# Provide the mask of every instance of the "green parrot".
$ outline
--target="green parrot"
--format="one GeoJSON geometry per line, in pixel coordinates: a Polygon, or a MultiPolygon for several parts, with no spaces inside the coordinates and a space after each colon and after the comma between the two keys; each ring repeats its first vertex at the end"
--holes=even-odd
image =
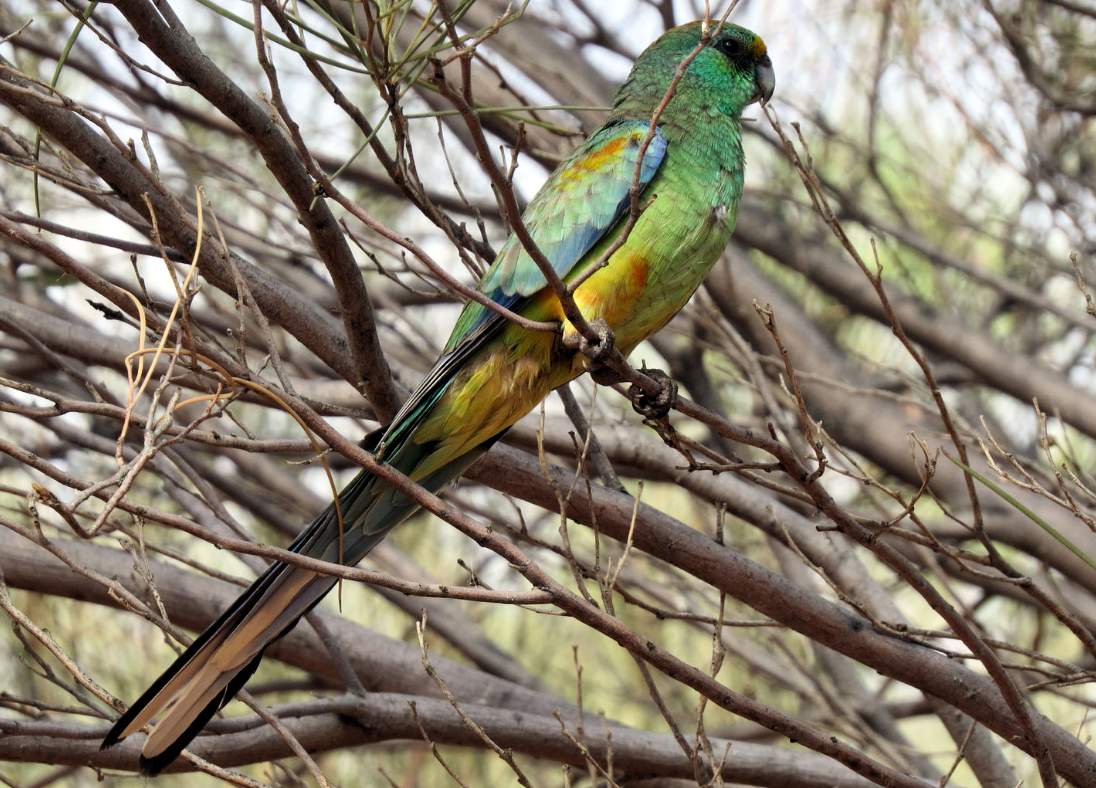
{"type": "MultiPolygon", "coordinates": [[[[573,294],[585,318],[611,330],[617,348],[626,353],[665,324],[687,303],[726,245],[733,230],[745,175],[740,116],[746,105],[772,97],[775,76],[763,41],[751,31],[728,23],[720,27],[686,68],[644,151],[650,124],[680,65],[702,40],[702,23],[696,22],[670,29],[641,54],[616,96],[610,117],[550,177],[525,210],[524,224],[558,275],[567,283],[601,258],[623,231],[636,169],[646,206],[623,244],[573,294]]],[[[510,236],[478,286],[490,299],[534,321],[559,321],[560,334],[524,328],[477,302],[467,303],[441,356],[390,424],[365,444],[377,457],[433,492],[455,479],[497,439],[551,391],[582,374],[590,363],[588,356],[575,351],[577,331],[566,319],[553,289],[516,237],[510,236]]],[[[337,582],[335,578],[276,561],[196,639],[114,725],[101,745],[107,748],[154,721],[139,762],[144,772],[154,775],[168,765],[254,673],[267,646],[294,626],[337,582]]],[[[342,537],[333,503],[289,547],[298,554],[354,566],[418,505],[365,470],[338,494],[345,527],[342,537]]]]}

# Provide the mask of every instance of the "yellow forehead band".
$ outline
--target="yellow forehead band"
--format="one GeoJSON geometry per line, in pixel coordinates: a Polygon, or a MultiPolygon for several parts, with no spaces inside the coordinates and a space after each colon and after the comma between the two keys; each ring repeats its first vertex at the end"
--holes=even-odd
{"type": "Polygon", "coordinates": [[[755,36],[750,48],[750,52],[755,58],[759,59],[765,55],[767,51],[766,45],[760,37],[755,36]]]}

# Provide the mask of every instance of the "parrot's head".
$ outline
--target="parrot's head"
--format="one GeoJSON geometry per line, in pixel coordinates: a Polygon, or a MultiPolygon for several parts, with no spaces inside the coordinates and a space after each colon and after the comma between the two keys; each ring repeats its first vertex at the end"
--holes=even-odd
{"type": "Polygon", "coordinates": [[[773,94],[776,83],[773,68],[763,40],[751,31],[733,24],[708,22],[707,34],[703,23],[698,21],[671,28],[646,49],[636,61],[631,74],[618,93],[616,106],[627,105],[630,111],[650,109],[649,116],[665,96],[682,61],[694,51],[703,38],[707,38],[706,46],[692,60],[677,86],[667,111],[700,106],[737,118],[746,106],[756,101],[767,102],[773,94]]]}

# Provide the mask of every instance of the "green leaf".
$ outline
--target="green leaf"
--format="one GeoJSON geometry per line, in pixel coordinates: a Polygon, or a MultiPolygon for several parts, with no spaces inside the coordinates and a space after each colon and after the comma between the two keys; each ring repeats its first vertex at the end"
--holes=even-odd
{"type": "MultiPolygon", "coordinates": [[[[66,42],[55,67],[50,84],[50,88],[56,88],[63,68],[80,33],[98,4],[98,0],[91,0],[86,7],[66,42]]],[[[36,215],[41,218],[41,207],[38,170],[37,166],[33,172],[33,193],[36,215]]],[[[41,130],[36,130],[35,138],[34,159],[37,164],[40,155],[41,143],[41,130]]]]}
{"type": "Polygon", "coordinates": [[[1096,571],[1096,562],[1084,551],[1069,540],[1059,531],[997,484],[960,461],[945,454],[949,460],[967,473],[1037,525],[1049,535],[1096,571]]]}

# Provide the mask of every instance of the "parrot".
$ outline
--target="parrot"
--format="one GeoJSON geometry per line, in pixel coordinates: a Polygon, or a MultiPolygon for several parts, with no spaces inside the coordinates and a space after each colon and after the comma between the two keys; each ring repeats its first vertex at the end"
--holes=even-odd
{"type": "MultiPolygon", "coordinates": [[[[616,94],[608,117],[549,177],[521,214],[527,231],[564,284],[586,275],[572,295],[583,316],[625,355],[663,326],[687,303],[729,242],[744,185],[742,113],[749,104],[770,101],[776,84],[772,63],[762,38],[741,26],[705,20],[670,28],[641,53],[616,94]],[[644,208],[628,228],[634,181],[644,208]]],[[[596,358],[580,350],[582,335],[566,317],[559,297],[522,243],[511,233],[477,286],[488,299],[530,320],[557,323],[559,331],[534,330],[473,299],[466,303],[438,360],[389,423],[362,442],[377,458],[434,493],[455,480],[518,420],[555,389],[596,367],[596,358]]],[[[218,711],[228,703],[256,670],[267,646],[286,633],[332,589],[338,578],[275,561],[198,637],[115,723],[101,744],[105,749],[151,724],[138,764],[150,776],[170,764],[218,711]]],[[[416,503],[364,469],[288,548],[297,554],[354,566],[396,526],[419,509],[416,503]]]]}

